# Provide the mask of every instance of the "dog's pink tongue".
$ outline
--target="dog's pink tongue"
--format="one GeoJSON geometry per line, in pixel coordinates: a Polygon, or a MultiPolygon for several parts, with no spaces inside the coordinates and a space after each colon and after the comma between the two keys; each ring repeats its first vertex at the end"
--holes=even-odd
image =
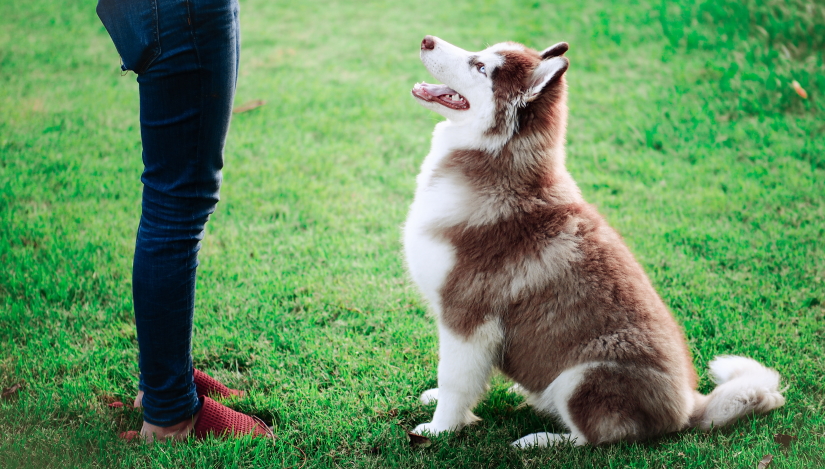
{"type": "Polygon", "coordinates": [[[458,94],[458,93],[445,85],[441,85],[422,83],[419,86],[432,96],[437,96],[458,94]]]}

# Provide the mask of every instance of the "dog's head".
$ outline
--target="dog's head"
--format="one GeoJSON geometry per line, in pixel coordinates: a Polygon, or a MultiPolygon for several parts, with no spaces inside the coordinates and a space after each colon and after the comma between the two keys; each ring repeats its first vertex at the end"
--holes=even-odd
{"type": "Polygon", "coordinates": [[[560,43],[539,52],[513,42],[497,44],[479,52],[470,52],[457,47],[437,37],[426,36],[421,44],[420,58],[428,70],[442,85],[419,83],[413,88],[412,93],[422,105],[437,112],[453,122],[478,126],[478,130],[486,135],[502,137],[506,140],[521,128],[537,120],[544,120],[558,114],[552,111],[559,104],[563,105],[566,93],[563,77],[570,63],[563,55],[568,49],[567,43],[560,43]]]}

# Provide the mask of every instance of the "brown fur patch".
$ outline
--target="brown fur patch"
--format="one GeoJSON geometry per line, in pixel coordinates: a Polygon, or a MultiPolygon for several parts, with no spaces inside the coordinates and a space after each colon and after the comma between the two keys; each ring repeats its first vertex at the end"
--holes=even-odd
{"type": "Polygon", "coordinates": [[[688,417],[680,390],[684,389],[684,383],[673,380],[672,376],[641,367],[604,365],[590,369],[569,401],[568,408],[572,421],[592,445],[622,441],[636,441],[671,432],[681,430],[686,426],[688,417]]]}
{"type": "Polygon", "coordinates": [[[505,265],[517,259],[534,259],[538,257],[548,238],[553,238],[561,232],[568,218],[563,212],[574,209],[570,207],[553,208],[536,206],[527,208],[522,206],[515,217],[495,224],[471,227],[462,224],[445,230],[441,234],[455,246],[456,263],[441,291],[443,312],[442,316],[449,327],[461,335],[468,336],[479,326],[492,317],[504,316],[508,318],[516,305],[512,304],[511,295],[502,293],[510,291],[513,278],[509,276],[505,265]]]}
{"type": "Polygon", "coordinates": [[[548,84],[545,90],[537,99],[520,109],[522,95],[534,69],[541,63],[541,56],[535,50],[527,49],[522,51],[505,51],[500,53],[504,60],[503,65],[493,70],[491,75],[494,85],[493,91],[496,104],[495,119],[493,126],[487,131],[487,135],[504,136],[515,136],[514,141],[510,142],[514,149],[539,148],[546,145],[531,141],[537,139],[547,141],[549,149],[562,143],[566,124],[566,83],[563,75],[559,77],[555,83],[548,84]],[[518,141],[524,138],[531,140],[528,145],[518,141]]]}
{"type": "Polygon", "coordinates": [[[523,51],[506,51],[500,53],[504,60],[503,64],[492,71],[491,78],[493,82],[493,89],[496,106],[495,118],[493,127],[487,131],[489,135],[509,135],[514,131],[515,105],[521,92],[524,91],[526,81],[532,71],[541,60],[537,52],[530,50],[523,51]]]}

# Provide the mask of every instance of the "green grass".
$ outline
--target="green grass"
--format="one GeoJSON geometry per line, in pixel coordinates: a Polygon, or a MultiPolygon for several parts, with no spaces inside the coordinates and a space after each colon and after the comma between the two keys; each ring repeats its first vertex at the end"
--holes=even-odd
{"type": "Polygon", "coordinates": [[[141,193],[137,87],[133,75],[120,77],[116,53],[90,2],[36,0],[0,3],[0,388],[26,381],[15,399],[0,401],[0,467],[468,467],[753,468],[765,453],[775,455],[771,468],[825,468],[825,128],[824,5],[821,0],[630,2],[449,2],[280,2],[242,1],[243,52],[236,103],[264,98],[266,106],[234,117],[229,136],[221,204],[208,225],[199,272],[194,344],[195,365],[250,394],[232,405],[272,422],[279,437],[276,443],[242,440],[147,446],[120,442],[117,433],[140,427],[140,414],[105,406],[112,397],[127,401],[136,393],[137,353],[130,295],[130,267],[141,193]],[[622,234],[687,332],[704,391],[711,389],[706,363],[718,354],[745,354],[777,368],[787,387],[785,408],[707,434],[691,431],[640,444],[514,451],[507,444],[525,433],[560,427],[522,407],[499,377],[477,411],[484,421],[423,448],[410,448],[404,431],[429,418],[434,408],[417,403],[419,393],[435,384],[437,335],[425,305],[405,276],[399,234],[436,116],[413,102],[408,89],[428,76],[418,60],[418,43],[431,33],[471,50],[510,39],[541,49],[563,39],[571,44],[568,166],[584,193],[622,234]],[[776,432],[799,438],[786,450],[772,440],[776,432]],[[789,85],[797,79],[810,96],[803,101],[789,85]]]}

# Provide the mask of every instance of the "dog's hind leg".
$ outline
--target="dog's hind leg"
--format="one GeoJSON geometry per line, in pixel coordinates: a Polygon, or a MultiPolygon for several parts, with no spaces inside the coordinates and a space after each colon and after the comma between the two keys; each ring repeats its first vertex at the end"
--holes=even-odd
{"type": "MultiPolygon", "coordinates": [[[[569,439],[578,445],[588,443],[595,445],[620,441],[636,441],[686,428],[693,405],[693,395],[685,376],[650,367],[605,362],[582,364],[564,371],[533,403],[541,410],[552,408],[571,431],[569,439]]],[[[518,446],[551,444],[564,439],[553,436],[543,436],[530,435],[513,443],[518,446]]]]}
{"type": "Polygon", "coordinates": [[[495,355],[502,341],[502,334],[498,321],[491,321],[480,327],[468,338],[461,337],[439,324],[440,359],[438,369],[438,388],[426,391],[421,395],[422,402],[427,403],[437,399],[437,405],[432,421],[418,425],[412,432],[436,435],[445,431],[456,431],[467,425],[479,420],[471,411],[487,388],[495,355]]]}
{"type": "Polygon", "coordinates": [[[511,443],[516,448],[543,447],[569,442],[577,446],[586,444],[587,440],[584,435],[571,420],[567,404],[570,398],[579,386],[588,370],[594,365],[584,364],[569,369],[563,372],[541,393],[526,393],[525,396],[528,404],[535,408],[541,413],[554,415],[558,416],[572,432],[563,434],[542,432],[527,435],[511,443]]]}

